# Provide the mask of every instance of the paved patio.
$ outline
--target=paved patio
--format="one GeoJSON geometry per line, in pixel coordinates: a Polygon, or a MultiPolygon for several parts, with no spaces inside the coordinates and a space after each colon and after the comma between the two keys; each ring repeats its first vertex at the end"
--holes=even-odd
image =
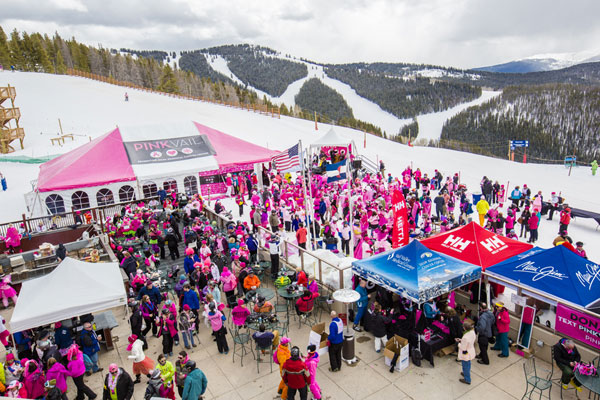
{"type": "MultiPolygon", "coordinates": [[[[329,364],[328,356],[322,357],[319,365],[317,378],[323,392],[323,399],[337,400],[354,399],[379,399],[383,398],[404,399],[520,399],[525,391],[525,382],[522,364],[524,359],[512,353],[508,358],[498,358],[495,351],[490,351],[491,364],[487,366],[472,363],[472,385],[466,385],[459,382],[461,368],[452,355],[437,359],[435,368],[430,367],[426,361],[421,368],[411,365],[403,371],[391,373],[385,365],[382,353],[375,353],[372,336],[368,333],[358,333],[356,337],[356,352],[359,362],[352,366],[343,366],[340,372],[333,373],[328,370],[329,364]]],[[[219,354],[210,334],[210,330],[202,325],[200,331],[201,344],[190,352],[190,356],[208,377],[208,389],[205,398],[234,400],[241,399],[278,399],[277,388],[280,379],[278,366],[274,364],[272,374],[268,364],[261,364],[259,374],[252,355],[245,356],[243,368],[238,357],[232,362],[233,344],[231,335],[227,337],[230,348],[229,355],[219,354]]],[[[114,312],[119,324],[113,331],[113,336],[118,338],[113,351],[101,350],[100,363],[106,370],[85,378],[86,383],[100,396],[102,390],[104,375],[109,364],[115,362],[131,373],[132,363],[127,357],[126,345],[129,329],[123,308],[114,308],[114,312]]],[[[292,345],[297,345],[304,353],[307,345],[310,328],[304,325],[299,330],[297,321],[291,320],[289,337],[292,345]]],[[[146,354],[155,361],[161,349],[161,339],[149,337],[150,348],[146,354]]],[[[147,379],[142,377],[142,383],[136,385],[134,399],[143,400],[147,379]]],[[[75,386],[69,379],[68,398],[75,398],[75,386]]],[[[551,397],[560,398],[560,388],[554,384],[551,397]]],[[[174,364],[177,352],[183,349],[182,341],[174,350],[174,356],[169,358],[174,364]]],[[[12,312],[11,308],[0,313],[8,322],[12,312]]],[[[575,398],[572,389],[564,398],[575,398]]],[[[322,321],[328,323],[329,317],[324,312],[322,321]]],[[[549,368],[548,364],[541,362],[537,365],[549,368]]],[[[588,397],[585,388],[582,397],[588,397]]],[[[4,362],[4,353],[0,359],[4,362]]]]}

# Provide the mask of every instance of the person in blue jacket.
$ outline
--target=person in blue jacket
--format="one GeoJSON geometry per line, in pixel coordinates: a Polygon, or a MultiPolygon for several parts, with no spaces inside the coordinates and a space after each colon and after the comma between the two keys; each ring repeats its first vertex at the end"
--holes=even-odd
{"type": "Polygon", "coordinates": [[[329,350],[328,348],[330,363],[330,371],[335,372],[340,370],[342,362],[341,353],[342,353],[343,337],[343,324],[342,320],[338,317],[336,311],[331,311],[331,316],[332,320],[329,326],[329,333],[328,337],[329,345],[329,350]]]}
{"type": "Polygon", "coordinates": [[[94,330],[93,330],[91,322],[85,322],[83,328],[80,333],[80,342],[82,349],[83,354],[88,356],[92,363],[92,372],[99,372],[104,369],[98,367],[98,353],[100,349],[99,342],[99,338],[94,330]]]}
{"type": "Polygon", "coordinates": [[[511,193],[510,197],[512,201],[512,203],[518,206],[519,200],[521,199],[522,195],[522,193],[519,187],[520,186],[516,186],[514,190],[511,193]]]}
{"type": "Polygon", "coordinates": [[[425,318],[427,322],[427,326],[431,326],[432,323],[437,316],[440,315],[440,311],[437,307],[433,299],[431,299],[423,305],[423,311],[425,318]]]}
{"type": "Polygon", "coordinates": [[[66,328],[62,326],[62,322],[56,322],[55,325],[55,334],[54,332],[55,343],[60,350],[65,350],[69,348],[73,343],[70,331],[66,328]]]}
{"type": "Polygon", "coordinates": [[[162,301],[162,296],[159,289],[153,286],[153,282],[150,280],[148,280],[145,286],[141,288],[139,292],[136,300],[141,300],[144,295],[148,295],[151,301],[158,307],[162,301]]]}
{"type": "Polygon", "coordinates": [[[190,360],[184,365],[184,369],[187,373],[185,380],[183,392],[181,396],[183,400],[196,400],[201,399],[205,392],[207,388],[207,379],[205,375],[201,370],[196,367],[195,361],[190,360]]]}
{"type": "Polygon", "coordinates": [[[366,288],[366,281],[361,278],[359,285],[355,290],[359,293],[360,297],[356,304],[358,309],[354,320],[353,327],[355,331],[361,332],[362,330],[359,325],[362,318],[368,305],[369,297],[366,288]]]}
{"type": "Polygon", "coordinates": [[[250,263],[252,264],[257,262],[258,243],[253,234],[251,233],[250,233],[248,238],[246,241],[246,245],[249,251],[250,255],[250,263]]]}
{"type": "MultiPolygon", "coordinates": [[[[194,315],[197,321],[199,320],[199,316],[198,311],[200,307],[199,299],[197,294],[193,289],[192,291],[189,283],[186,283],[183,288],[184,291],[183,296],[181,307],[185,305],[189,306],[191,311],[194,315]]],[[[196,322],[196,330],[198,333],[199,326],[196,322]]]]}
{"type": "Polygon", "coordinates": [[[194,264],[195,262],[193,258],[194,253],[193,249],[188,247],[185,251],[186,252],[186,256],[184,259],[184,269],[186,274],[191,274],[194,270],[194,264]]]}

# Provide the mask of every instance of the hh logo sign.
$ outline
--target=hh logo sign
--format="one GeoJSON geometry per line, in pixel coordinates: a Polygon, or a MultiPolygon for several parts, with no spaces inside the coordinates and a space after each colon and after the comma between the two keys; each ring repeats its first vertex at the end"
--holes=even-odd
{"type": "Polygon", "coordinates": [[[495,254],[507,248],[509,246],[501,240],[499,236],[495,236],[482,241],[480,241],[480,244],[492,254],[495,254]]]}
{"type": "Polygon", "coordinates": [[[461,253],[473,242],[469,240],[463,240],[463,239],[459,237],[455,237],[454,235],[448,235],[448,236],[441,245],[445,247],[461,253]]]}

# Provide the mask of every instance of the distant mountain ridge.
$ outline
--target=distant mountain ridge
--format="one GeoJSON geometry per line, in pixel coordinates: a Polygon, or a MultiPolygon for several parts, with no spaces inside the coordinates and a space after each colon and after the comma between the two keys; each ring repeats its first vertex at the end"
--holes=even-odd
{"type": "Polygon", "coordinates": [[[494,65],[475,68],[472,70],[479,71],[509,73],[522,73],[550,71],[566,68],[576,65],[581,64],[600,61],[600,53],[593,55],[589,52],[583,53],[568,53],[546,54],[533,56],[522,59],[494,65]]]}

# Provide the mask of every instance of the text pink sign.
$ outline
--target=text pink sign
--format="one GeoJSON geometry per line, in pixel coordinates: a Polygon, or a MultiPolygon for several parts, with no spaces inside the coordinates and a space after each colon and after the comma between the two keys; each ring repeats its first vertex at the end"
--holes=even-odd
{"type": "Polygon", "coordinates": [[[555,330],[577,340],[594,347],[600,349],[600,318],[569,308],[558,303],[556,313],[555,330]]]}

